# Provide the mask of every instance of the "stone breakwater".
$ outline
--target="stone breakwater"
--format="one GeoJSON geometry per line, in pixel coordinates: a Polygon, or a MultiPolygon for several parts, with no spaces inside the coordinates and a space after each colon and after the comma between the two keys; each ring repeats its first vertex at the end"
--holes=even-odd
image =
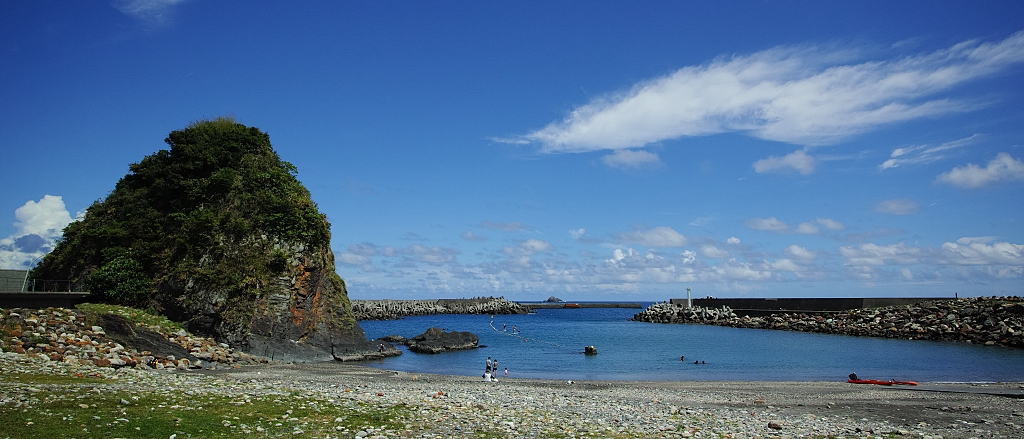
{"type": "Polygon", "coordinates": [[[858,309],[832,314],[817,315],[810,313],[782,313],[759,317],[739,317],[728,308],[687,308],[681,304],[656,303],[634,316],[632,320],[656,323],[682,323],[705,324],[743,328],[784,330],[873,337],[950,341],[957,341],[989,345],[1024,347],[1024,297],[980,297],[972,298],[927,301],[911,305],[858,309]]]}
{"type": "Polygon", "coordinates": [[[462,299],[418,300],[351,300],[353,312],[357,320],[392,320],[412,316],[448,314],[527,314],[530,310],[515,302],[507,300],[502,297],[497,298],[489,297],[487,298],[462,299]]]}
{"type": "Polygon", "coordinates": [[[253,356],[233,349],[210,338],[194,336],[183,330],[174,331],[158,326],[139,326],[125,329],[131,324],[122,318],[111,315],[101,315],[96,322],[81,310],[60,308],[32,309],[0,309],[0,351],[17,353],[54,362],[112,368],[165,369],[212,369],[269,362],[266,358],[253,356]],[[107,329],[93,323],[107,323],[107,329]],[[115,330],[109,326],[119,326],[115,330]]]}

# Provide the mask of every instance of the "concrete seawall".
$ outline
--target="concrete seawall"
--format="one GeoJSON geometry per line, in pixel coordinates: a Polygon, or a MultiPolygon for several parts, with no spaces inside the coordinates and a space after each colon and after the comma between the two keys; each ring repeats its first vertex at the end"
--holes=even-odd
{"type": "Polygon", "coordinates": [[[486,297],[486,298],[422,300],[351,300],[352,309],[357,320],[391,320],[411,316],[447,314],[527,314],[529,310],[515,302],[509,301],[503,298],[486,297]]]}

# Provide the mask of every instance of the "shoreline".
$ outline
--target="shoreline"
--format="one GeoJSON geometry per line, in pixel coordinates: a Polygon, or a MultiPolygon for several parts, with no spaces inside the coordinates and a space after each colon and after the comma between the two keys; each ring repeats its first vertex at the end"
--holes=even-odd
{"type": "MultiPolygon", "coordinates": [[[[54,362],[24,354],[0,353],[0,365],[5,377],[20,373],[102,376],[104,392],[164,393],[201,396],[227,393],[248,399],[267,395],[284,401],[327,409],[357,407],[403,413],[402,418],[383,424],[358,425],[353,429],[322,425],[326,432],[316,437],[425,438],[532,437],[695,438],[845,437],[867,438],[898,436],[907,438],[1018,437],[1024,432],[1024,400],[984,394],[917,391],[837,382],[695,381],[568,381],[544,379],[512,378],[489,383],[473,377],[388,371],[356,363],[331,362],[288,364],[265,364],[214,370],[197,369],[189,371],[118,369],[54,362]]],[[[32,398],[46,385],[3,380],[2,409],[32,398]]],[[[1021,387],[1021,383],[1004,383],[984,387],[1010,390],[1021,387]]],[[[304,428],[309,431],[325,422],[309,422],[304,428]]],[[[16,408],[12,415],[31,418],[16,408]]],[[[980,386],[953,385],[961,390],[980,386]]],[[[288,419],[299,424],[302,419],[288,419]]]]}
{"type": "MultiPolygon", "coordinates": [[[[729,434],[733,437],[792,437],[821,436],[872,437],[891,434],[906,437],[1009,437],[1024,434],[1024,398],[994,395],[999,392],[1023,395],[1024,383],[922,383],[917,387],[861,385],[835,381],[736,381],[576,380],[572,381],[538,378],[507,378],[490,384],[477,377],[393,371],[352,363],[311,363],[256,366],[239,369],[189,372],[234,377],[241,380],[275,381],[317,391],[353,384],[369,402],[384,399],[390,403],[440,405],[452,410],[460,406],[496,408],[502,419],[517,418],[511,422],[531,424],[530,417],[540,413],[570,426],[566,431],[593,432],[593,425],[606,432],[631,431],[642,437],[709,437],[729,434]],[[443,392],[444,398],[431,397],[437,391],[443,392]]],[[[511,433],[509,437],[534,437],[511,433]]]]}

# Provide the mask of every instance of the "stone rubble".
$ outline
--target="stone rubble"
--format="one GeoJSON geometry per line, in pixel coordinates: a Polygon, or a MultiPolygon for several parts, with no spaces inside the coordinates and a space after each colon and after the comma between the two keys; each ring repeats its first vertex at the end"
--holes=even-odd
{"type": "Polygon", "coordinates": [[[727,307],[709,309],[700,307],[688,308],[681,304],[655,303],[633,317],[635,321],[658,323],[693,323],[744,328],[784,330],[873,337],[967,342],[976,344],[1024,347],[1024,298],[1015,297],[984,297],[926,301],[911,305],[858,309],[832,314],[794,313],[780,313],[761,317],[739,316],[727,307]]]}
{"type": "Polygon", "coordinates": [[[143,369],[186,369],[229,367],[266,363],[267,359],[235,350],[223,343],[217,343],[214,339],[195,336],[181,330],[174,332],[159,326],[151,326],[147,328],[163,335],[168,341],[184,348],[194,359],[176,357],[167,353],[132,350],[109,338],[102,327],[86,324],[86,313],[79,310],[62,308],[28,309],[23,308],[5,309],[0,308],[0,350],[14,353],[43,358],[56,362],[114,368],[132,367],[143,369]]]}

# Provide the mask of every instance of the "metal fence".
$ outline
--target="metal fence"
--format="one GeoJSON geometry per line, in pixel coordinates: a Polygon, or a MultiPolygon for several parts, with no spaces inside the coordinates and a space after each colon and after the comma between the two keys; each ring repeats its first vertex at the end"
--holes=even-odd
{"type": "Polygon", "coordinates": [[[69,292],[73,291],[73,283],[69,280],[55,280],[33,279],[28,279],[25,291],[42,292],[69,292]]]}

